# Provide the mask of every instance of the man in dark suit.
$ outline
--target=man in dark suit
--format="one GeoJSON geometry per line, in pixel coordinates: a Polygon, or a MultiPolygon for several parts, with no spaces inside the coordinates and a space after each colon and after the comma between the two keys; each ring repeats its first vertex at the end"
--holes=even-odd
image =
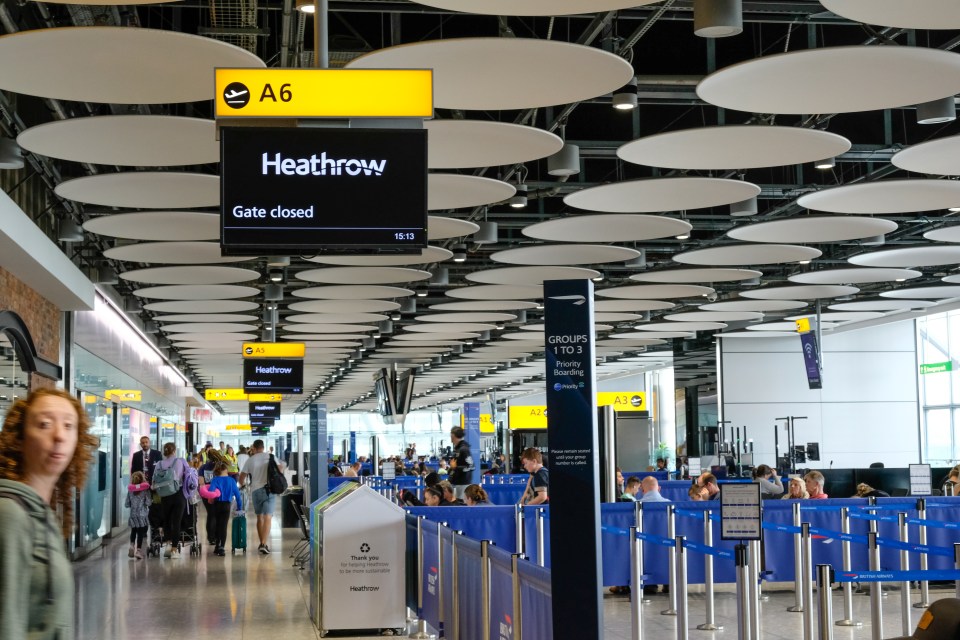
{"type": "Polygon", "coordinates": [[[141,449],[133,454],[131,458],[131,474],[137,471],[143,471],[147,482],[151,482],[154,468],[156,464],[162,460],[162,455],[160,451],[151,448],[151,442],[149,437],[143,436],[140,440],[140,445],[141,449]]]}

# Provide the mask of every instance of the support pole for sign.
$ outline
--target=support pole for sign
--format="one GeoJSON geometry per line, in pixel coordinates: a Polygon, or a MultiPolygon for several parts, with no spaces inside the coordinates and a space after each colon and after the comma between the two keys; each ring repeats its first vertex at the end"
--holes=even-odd
{"type": "Polygon", "coordinates": [[[408,637],[415,640],[432,640],[435,636],[427,632],[426,621],[423,617],[423,597],[424,565],[423,561],[424,553],[424,540],[423,529],[425,516],[421,515],[417,517],[417,573],[418,577],[417,594],[417,630],[410,633],[408,637]]]}
{"type": "Polygon", "coordinates": [[[833,640],[833,629],[832,620],[833,616],[832,607],[832,592],[831,588],[832,580],[832,569],[830,565],[822,564],[817,566],[818,599],[819,611],[819,632],[818,636],[819,640],[833,640]]]}
{"type": "Polygon", "coordinates": [[[452,538],[452,617],[451,626],[452,640],[460,640],[460,622],[459,599],[459,550],[457,542],[459,536],[463,533],[459,531],[454,531],[452,538]]]}
{"type": "Polygon", "coordinates": [[[750,613],[750,620],[751,636],[752,640],[760,640],[760,613],[759,609],[760,595],[760,588],[759,581],[760,573],[759,569],[760,555],[760,544],[759,540],[753,540],[748,543],[748,564],[750,583],[749,581],[750,613]]]}
{"type": "Polygon", "coordinates": [[[535,512],[535,518],[537,537],[537,564],[543,568],[545,565],[545,542],[544,527],[543,508],[537,508],[535,512]]]}
{"type": "Polygon", "coordinates": [[[747,546],[741,543],[735,547],[736,582],[737,610],[738,640],[751,640],[749,623],[750,607],[747,584],[749,579],[748,575],[747,560],[747,546]]]}
{"type": "MultiPolygon", "coordinates": [[[[705,554],[704,558],[705,598],[706,618],[705,623],[697,626],[697,629],[707,631],[722,630],[723,626],[715,624],[715,612],[713,556],[709,554],[705,554]]],[[[713,530],[711,520],[711,511],[708,510],[703,513],[704,525],[704,544],[708,546],[713,546],[713,530]]]]}
{"type": "MultiPolygon", "coordinates": [[[[852,582],[845,582],[843,585],[843,596],[844,618],[836,622],[836,626],[862,626],[862,622],[857,621],[853,619],[853,586],[852,582]]],[[[852,571],[851,543],[849,540],[842,540],[842,568],[844,572],[848,572],[852,571]]],[[[844,534],[850,534],[850,527],[849,508],[843,507],[841,510],[841,532],[844,534]]]]}
{"type": "MultiPolygon", "coordinates": [[[[802,544],[801,533],[794,533],[794,539],[795,591],[795,605],[787,608],[787,612],[804,612],[804,606],[802,580],[802,544]]],[[[793,526],[799,528],[801,525],[801,511],[799,502],[795,502],[792,506],[793,522],[793,526]]]]}
{"type": "MultiPolygon", "coordinates": [[[[911,598],[910,581],[906,580],[901,583],[901,601],[902,635],[907,636],[912,635],[913,629],[911,617],[912,610],[911,603],[911,598]]],[[[898,515],[898,523],[899,537],[900,541],[905,543],[909,542],[909,536],[906,513],[900,512],[898,515]]],[[[909,551],[902,549],[900,551],[900,567],[901,571],[909,571],[909,551]]]]}
{"type": "Polygon", "coordinates": [[[314,0],[314,55],[315,67],[325,69],[329,67],[329,50],[327,29],[329,12],[328,4],[328,0],[314,0]]]}
{"type": "Polygon", "coordinates": [[[518,562],[524,558],[523,553],[516,553],[511,555],[512,581],[512,593],[513,597],[512,608],[512,623],[513,633],[512,640],[522,640],[522,603],[520,591],[520,583],[518,562]]]}
{"type": "Polygon", "coordinates": [[[490,561],[489,548],[492,543],[488,540],[481,540],[481,605],[482,618],[481,625],[483,638],[490,638],[490,595],[491,591],[490,576],[491,570],[490,561]]]}
{"type": "Polygon", "coordinates": [[[674,538],[676,563],[675,570],[677,579],[675,584],[676,588],[677,610],[677,640],[688,640],[689,634],[689,616],[687,586],[687,555],[685,547],[685,536],[677,536],[674,538]]]}
{"type": "Polygon", "coordinates": [[[631,578],[631,640],[642,640],[642,601],[643,587],[642,550],[641,543],[637,535],[639,529],[636,525],[630,528],[630,556],[631,578]]]}
{"type": "Polygon", "coordinates": [[[802,534],[802,578],[804,606],[803,617],[803,636],[804,640],[812,640],[813,635],[814,617],[813,605],[812,554],[812,541],[809,523],[801,523],[802,534]]]}
{"type": "Polygon", "coordinates": [[[516,546],[516,553],[521,554],[525,553],[524,536],[524,511],[522,505],[515,505],[515,524],[516,546]]]}
{"type": "MultiPolygon", "coordinates": [[[[661,615],[673,616],[677,615],[677,594],[676,583],[677,579],[676,568],[676,555],[677,551],[675,547],[671,547],[668,551],[668,573],[669,595],[669,605],[668,609],[661,611],[661,615]]],[[[666,508],[667,518],[667,538],[672,540],[676,537],[675,518],[675,506],[669,503],[666,508]]]]}
{"type": "MultiPolygon", "coordinates": [[[[883,636],[882,619],[882,594],[880,582],[875,582],[870,585],[871,629],[871,636],[872,640],[882,640],[883,636]]],[[[877,544],[877,531],[869,531],[868,537],[869,567],[871,571],[880,571],[880,550],[877,544]]]]}
{"type": "MultiPolygon", "coordinates": [[[[920,590],[920,601],[912,606],[916,608],[927,608],[929,605],[929,583],[926,579],[919,582],[920,590]]],[[[917,502],[918,519],[926,520],[926,512],[925,499],[920,497],[917,502]]],[[[927,526],[919,526],[919,544],[925,546],[927,543],[927,526]]],[[[928,557],[926,553],[920,553],[920,570],[924,572],[928,570],[928,557]]]]}

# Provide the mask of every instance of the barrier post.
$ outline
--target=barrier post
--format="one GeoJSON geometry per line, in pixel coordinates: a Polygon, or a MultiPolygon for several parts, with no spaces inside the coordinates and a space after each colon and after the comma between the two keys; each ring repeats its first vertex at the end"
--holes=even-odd
{"type": "Polygon", "coordinates": [[[491,591],[490,576],[491,568],[490,563],[489,548],[492,542],[488,540],[481,540],[481,603],[482,619],[481,626],[484,639],[490,638],[490,599],[491,591]]]}
{"type": "MultiPolygon", "coordinates": [[[[956,569],[960,570],[960,543],[954,543],[955,567],[956,569]]],[[[955,597],[960,598],[960,580],[955,581],[955,597]]]]}
{"type": "Polygon", "coordinates": [[[748,576],[746,552],[746,545],[740,543],[735,548],[736,583],[738,640],[751,640],[748,620],[750,608],[747,585],[748,576]]]}
{"type": "Polygon", "coordinates": [[[443,523],[437,523],[437,538],[438,570],[437,589],[438,597],[438,617],[439,627],[438,629],[439,635],[443,636],[445,628],[444,608],[445,604],[444,592],[445,586],[444,574],[445,570],[442,535],[442,531],[443,523]]]}
{"type": "Polygon", "coordinates": [[[524,535],[525,537],[524,524],[525,516],[523,506],[521,505],[515,505],[515,524],[516,546],[516,553],[521,554],[525,553],[524,535]]]}
{"type": "Polygon", "coordinates": [[[415,640],[430,640],[436,636],[427,633],[426,622],[422,615],[423,607],[423,581],[424,577],[423,564],[424,547],[423,526],[425,516],[421,515],[417,517],[417,569],[418,580],[417,591],[417,623],[418,627],[416,631],[410,633],[408,637],[415,640]]]}
{"type": "Polygon", "coordinates": [[[514,553],[511,558],[512,576],[512,593],[513,597],[512,612],[512,619],[513,633],[512,640],[522,640],[522,626],[521,622],[522,616],[522,604],[520,592],[520,585],[518,563],[523,558],[523,554],[519,553],[514,553]]]}
{"type": "MultiPolygon", "coordinates": [[[[706,619],[705,623],[697,626],[697,630],[704,630],[708,631],[717,630],[722,630],[723,626],[715,624],[714,597],[713,555],[706,554],[704,558],[705,596],[706,619]]],[[[713,529],[711,521],[711,511],[708,510],[703,512],[704,526],[704,544],[708,546],[713,546],[713,529]]]]}
{"type": "MultiPolygon", "coordinates": [[[[872,640],[882,640],[883,636],[882,621],[882,594],[880,582],[873,582],[870,587],[871,625],[871,636],[872,640]]],[[[880,571],[880,550],[877,544],[877,531],[869,531],[868,536],[869,562],[869,567],[871,571],[880,571]]]]}
{"type": "Polygon", "coordinates": [[[424,486],[424,482],[422,476],[417,476],[415,483],[416,493],[418,500],[423,501],[424,496],[423,494],[424,486]]]}
{"type": "Polygon", "coordinates": [[[812,549],[812,541],[809,523],[801,523],[802,549],[802,586],[804,606],[803,615],[803,640],[812,640],[813,636],[814,616],[813,606],[812,549]]]}
{"type": "Polygon", "coordinates": [[[452,610],[451,633],[452,640],[459,640],[460,636],[459,590],[459,572],[458,568],[459,562],[459,551],[457,543],[457,537],[463,532],[455,531],[452,540],[452,610]]]}
{"type": "MultiPolygon", "coordinates": [[[[802,542],[801,533],[794,533],[794,540],[795,587],[795,605],[787,608],[787,612],[804,612],[804,607],[802,581],[802,542]]],[[[792,505],[793,519],[793,526],[799,528],[801,525],[801,516],[800,503],[796,502],[792,505]]]]}
{"type": "Polygon", "coordinates": [[[543,508],[537,508],[535,512],[535,516],[537,539],[537,564],[543,568],[545,565],[545,538],[543,516],[543,508]]]}
{"type": "Polygon", "coordinates": [[[760,572],[759,568],[760,556],[760,546],[759,541],[750,541],[748,544],[748,572],[750,580],[748,584],[748,592],[750,600],[750,627],[752,640],[759,640],[760,636],[760,613],[759,609],[760,597],[760,587],[759,582],[760,572]]]}
{"type": "Polygon", "coordinates": [[[833,640],[833,629],[832,620],[833,616],[832,607],[832,593],[831,589],[832,579],[832,569],[830,565],[822,564],[817,566],[818,599],[819,611],[819,640],[833,640]]]}
{"type": "MultiPolygon", "coordinates": [[[[677,551],[675,547],[671,547],[668,551],[668,573],[669,595],[669,605],[668,609],[661,611],[661,615],[673,616],[677,615],[676,563],[676,555],[677,551]]],[[[667,504],[667,538],[672,540],[676,538],[675,515],[675,508],[673,504],[667,504]]]]}
{"type": "MultiPolygon", "coordinates": [[[[919,582],[920,592],[920,602],[914,604],[913,608],[927,608],[929,605],[929,583],[926,579],[919,582]]],[[[917,499],[917,506],[918,518],[922,520],[926,520],[926,507],[924,498],[917,499]]],[[[922,546],[927,544],[927,526],[919,526],[919,542],[922,546]]],[[[920,554],[920,567],[921,571],[927,571],[929,567],[928,564],[928,557],[926,553],[920,554]]]]}
{"type": "MultiPolygon", "coordinates": [[[[901,600],[902,632],[904,636],[908,636],[912,634],[913,628],[911,617],[912,610],[911,603],[911,590],[910,581],[906,580],[901,583],[901,600]]],[[[898,515],[898,522],[899,538],[901,542],[908,543],[909,539],[908,525],[906,521],[907,517],[907,513],[901,512],[898,515]]],[[[900,570],[905,571],[909,570],[909,551],[902,549],[900,551],[900,570]]]]}
{"type": "Polygon", "coordinates": [[[642,584],[643,566],[641,541],[636,537],[639,530],[638,526],[632,526],[630,532],[631,599],[631,640],[642,640],[642,600],[643,588],[642,584]]]}
{"type": "MultiPolygon", "coordinates": [[[[842,585],[843,593],[844,618],[836,622],[836,626],[862,626],[862,622],[857,621],[853,619],[853,584],[850,582],[846,582],[842,585]]],[[[852,571],[851,544],[849,540],[842,540],[842,568],[844,572],[852,571]]],[[[843,507],[840,512],[841,514],[841,532],[844,534],[850,534],[850,528],[849,507],[843,507]]]]}
{"type": "Polygon", "coordinates": [[[685,536],[675,536],[676,579],[677,617],[677,640],[688,640],[689,634],[689,619],[687,585],[687,555],[685,547],[685,536]]]}

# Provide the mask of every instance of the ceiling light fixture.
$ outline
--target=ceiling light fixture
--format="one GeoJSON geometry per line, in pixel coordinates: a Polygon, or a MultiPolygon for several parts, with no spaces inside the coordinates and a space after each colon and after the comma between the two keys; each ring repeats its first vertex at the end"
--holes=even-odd
{"type": "Polygon", "coordinates": [[[806,265],[811,263],[811,260],[807,259],[809,260],[804,260],[798,261],[798,264],[802,265],[806,265]]]}
{"type": "Polygon", "coordinates": [[[565,133],[565,124],[560,126],[560,136],[564,143],[563,147],[557,152],[547,158],[547,170],[550,175],[557,176],[566,176],[575,175],[580,173],[580,159],[579,146],[567,143],[565,133]]]}
{"type": "Polygon", "coordinates": [[[278,283],[283,281],[284,277],[283,270],[279,268],[271,268],[268,272],[268,277],[271,282],[278,283]]]}
{"type": "Polygon", "coordinates": [[[296,10],[297,10],[305,14],[314,14],[316,9],[315,7],[314,0],[296,0],[296,10]]]}
{"type": "Polygon", "coordinates": [[[0,169],[15,170],[24,168],[25,164],[21,149],[17,142],[13,139],[4,137],[0,137],[0,169]]]}
{"type": "Polygon", "coordinates": [[[730,213],[731,217],[743,217],[756,215],[758,212],[758,200],[756,196],[755,196],[743,201],[732,203],[730,206],[730,213]]]}
{"type": "Polygon", "coordinates": [[[509,204],[512,208],[523,208],[527,206],[528,200],[527,194],[528,188],[526,184],[515,184],[516,191],[515,195],[508,200],[509,204]]]}
{"type": "Polygon", "coordinates": [[[828,170],[833,169],[836,165],[836,161],[835,157],[831,157],[818,161],[814,163],[814,168],[820,170],[828,170]]]}
{"type": "Polygon", "coordinates": [[[743,30],[742,11],[742,5],[741,0],[694,0],[694,33],[698,36],[708,38],[728,37],[740,34],[743,30]]]}
{"type": "Polygon", "coordinates": [[[636,109],[638,106],[638,96],[637,89],[638,85],[636,77],[631,77],[628,83],[613,93],[612,100],[612,105],[614,109],[625,111],[636,109]]]}
{"type": "Polygon", "coordinates": [[[80,225],[76,223],[73,219],[68,217],[61,220],[58,232],[58,240],[61,242],[82,242],[84,238],[83,230],[80,225]]]}
{"type": "Polygon", "coordinates": [[[419,288],[421,289],[417,289],[416,294],[417,297],[425,297],[429,294],[428,293],[427,289],[423,288],[419,288]]]}
{"type": "Polygon", "coordinates": [[[453,252],[453,256],[452,258],[454,262],[464,262],[467,257],[467,250],[466,245],[462,244],[456,244],[451,247],[451,249],[453,252]]]}
{"type": "Polygon", "coordinates": [[[956,112],[955,97],[952,95],[940,99],[918,104],[916,108],[917,112],[917,124],[939,124],[954,121],[956,118],[956,112]]]}

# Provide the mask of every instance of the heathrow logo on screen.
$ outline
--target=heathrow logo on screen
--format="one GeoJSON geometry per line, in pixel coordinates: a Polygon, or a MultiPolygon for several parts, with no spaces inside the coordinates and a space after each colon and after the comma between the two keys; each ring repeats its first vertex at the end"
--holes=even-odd
{"type": "Polygon", "coordinates": [[[264,152],[262,156],[261,174],[265,176],[271,175],[302,176],[345,176],[383,176],[387,163],[387,159],[375,160],[348,158],[336,158],[328,157],[326,152],[322,152],[319,156],[315,153],[308,157],[295,158],[291,157],[285,157],[280,153],[271,154],[264,152]]]}

